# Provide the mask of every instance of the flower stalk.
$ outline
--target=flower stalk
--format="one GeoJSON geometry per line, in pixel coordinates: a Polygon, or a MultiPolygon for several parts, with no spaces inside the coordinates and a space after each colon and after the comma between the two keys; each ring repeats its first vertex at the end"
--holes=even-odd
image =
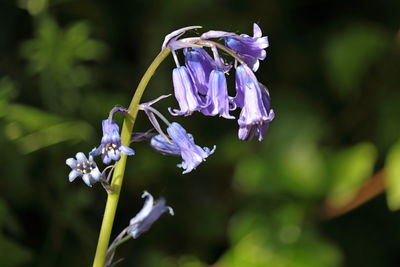
{"type": "MultiPolygon", "coordinates": [[[[110,186],[116,191],[108,194],[107,201],[104,214],[93,265],[93,267],[104,267],[105,263],[107,250],[117,207],[123,181],[126,164],[127,156],[121,153],[121,158],[116,165],[110,186]]],[[[136,90],[128,109],[128,112],[125,117],[121,132],[121,144],[126,146],[130,145],[133,128],[137,115],[141,98],[148,83],[161,62],[167,57],[170,52],[170,48],[163,48],[154,60],[149,67],[142,78],[136,90]]]]}

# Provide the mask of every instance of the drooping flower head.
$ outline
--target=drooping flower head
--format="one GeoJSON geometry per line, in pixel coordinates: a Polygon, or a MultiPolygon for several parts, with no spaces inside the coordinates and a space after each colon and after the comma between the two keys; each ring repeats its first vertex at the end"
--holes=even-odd
{"type": "Polygon", "coordinates": [[[226,46],[234,51],[254,72],[258,70],[259,66],[259,60],[264,60],[266,57],[266,53],[265,48],[269,47],[268,36],[262,36],[262,32],[259,26],[255,22],[253,25],[253,37],[246,34],[241,34],[239,35],[231,32],[219,31],[209,31],[201,35],[202,40],[203,39],[224,38],[226,46]]]}
{"type": "Polygon", "coordinates": [[[77,177],[82,177],[82,179],[87,185],[91,187],[95,183],[99,181],[102,176],[95,162],[94,161],[92,156],[89,156],[89,160],[82,151],[76,154],[76,158],[68,158],[65,163],[72,169],[69,174],[69,180],[70,182],[74,181],[77,177]]]}
{"type": "Polygon", "coordinates": [[[253,29],[254,33],[253,37],[249,36],[245,34],[241,34],[240,37],[233,36],[229,36],[225,37],[226,46],[230,48],[236,52],[246,63],[254,72],[258,70],[259,66],[259,60],[264,60],[266,57],[266,53],[265,48],[269,47],[268,36],[262,36],[262,32],[259,26],[254,22],[253,29]]]}
{"type": "Polygon", "coordinates": [[[130,225],[128,229],[127,228],[127,233],[131,235],[135,239],[139,237],[143,233],[149,230],[152,224],[163,214],[167,212],[171,215],[174,215],[174,210],[170,207],[165,205],[165,199],[161,198],[156,201],[155,202],[153,196],[149,193],[145,191],[142,196],[142,198],[146,198],[145,203],[143,207],[135,217],[130,220],[130,225]]]}
{"type": "Polygon", "coordinates": [[[181,155],[183,162],[177,166],[184,169],[183,174],[191,172],[194,169],[202,162],[211,154],[215,151],[216,147],[214,146],[212,150],[206,147],[202,148],[194,143],[194,139],[192,135],[186,132],[186,131],[179,123],[173,122],[167,129],[168,134],[173,143],[174,144],[169,144],[167,140],[163,139],[160,135],[153,137],[151,141],[151,146],[156,150],[163,154],[172,155],[181,155]]]}
{"type": "Polygon", "coordinates": [[[127,155],[133,155],[135,154],[134,150],[129,147],[122,145],[119,132],[119,127],[114,120],[107,119],[102,121],[102,125],[103,135],[100,146],[92,151],[89,155],[94,156],[101,155],[104,164],[110,164],[112,160],[119,161],[121,153],[127,155]]]}
{"type": "Polygon", "coordinates": [[[187,68],[184,66],[174,68],[173,73],[173,81],[175,97],[179,104],[180,110],[174,109],[169,108],[170,113],[175,116],[182,115],[187,116],[191,115],[195,111],[200,110],[203,106],[204,103],[198,94],[197,90],[193,83],[192,79],[187,68]]]}
{"type": "Polygon", "coordinates": [[[265,133],[269,123],[274,119],[274,112],[270,107],[270,101],[269,94],[266,88],[258,82],[253,72],[246,66],[241,65],[237,67],[236,74],[236,79],[237,95],[235,98],[236,105],[243,107],[238,121],[240,127],[239,132],[239,139],[244,140],[250,140],[254,135],[258,136],[258,140],[261,141],[265,133]]]}
{"type": "Polygon", "coordinates": [[[203,48],[193,48],[191,49],[185,49],[185,62],[195,86],[204,104],[200,111],[207,116],[214,116],[219,115],[228,119],[235,119],[229,113],[233,106],[229,104],[230,100],[228,94],[225,72],[228,72],[231,67],[231,64],[226,66],[216,50],[217,49],[212,49],[214,56],[214,60],[203,48]]]}

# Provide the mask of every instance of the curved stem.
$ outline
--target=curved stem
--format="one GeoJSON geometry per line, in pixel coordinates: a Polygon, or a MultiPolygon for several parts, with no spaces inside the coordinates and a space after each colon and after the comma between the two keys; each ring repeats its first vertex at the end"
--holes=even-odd
{"type": "Polygon", "coordinates": [[[132,238],[133,237],[129,234],[126,235],[114,244],[108,249],[109,253],[113,253],[111,252],[116,249],[118,246],[132,238]]]}
{"type": "MultiPolygon", "coordinates": [[[[127,156],[121,153],[121,158],[116,165],[111,183],[111,187],[116,191],[114,193],[108,194],[104,215],[101,228],[95,256],[93,264],[93,267],[103,267],[105,262],[107,249],[109,242],[113,224],[121,189],[126,165],[127,156]]],[[[164,48],[157,56],[147,70],[140,82],[133,97],[128,109],[129,111],[125,117],[121,132],[121,143],[124,145],[129,146],[130,144],[133,127],[137,116],[140,100],[147,85],[150,79],[162,61],[167,57],[170,52],[170,48],[164,48]]]]}

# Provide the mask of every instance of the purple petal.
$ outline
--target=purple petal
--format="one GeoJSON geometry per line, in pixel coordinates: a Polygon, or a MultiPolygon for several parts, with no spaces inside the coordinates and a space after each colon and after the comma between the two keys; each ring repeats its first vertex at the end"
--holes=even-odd
{"type": "Polygon", "coordinates": [[[145,201],[144,205],[143,207],[135,217],[130,220],[130,224],[132,225],[137,223],[143,220],[149,215],[151,211],[153,206],[154,200],[153,196],[146,191],[144,191],[143,195],[142,193],[142,198],[146,198],[145,201]]]}
{"type": "Polygon", "coordinates": [[[255,23],[253,25],[253,36],[256,37],[260,37],[262,36],[262,32],[260,27],[255,23]]]}
{"type": "Polygon", "coordinates": [[[240,36],[230,36],[224,37],[226,46],[236,52],[242,59],[254,72],[258,70],[259,64],[259,60],[264,60],[266,57],[266,52],[267,51],[263,50],[269,46],[268,39],[266,36],[262,38],[262,33],[260,27],[256,24],[253,25],[254,36],[252,37],[245,34],[241,34],[240,36]]]}
{"type": "Polygon", "coordinates": [[[175,144],[170,144],[165,138],[160,135],[155,135],[157,136],[152,137],[150,144],[153,149],[154,147],[154,149],[162,154],[167,155],[181,155],[181,151],[179,147],[175,144]]]}
{"type": "Polygon", "coordinates": [[[135,155],[135,151],[131,148],[124,145],[121,145],[120,148],[121,153],[127,155],[127,156],[134,155],[135,155]]]}
{"type": "Polygon", "coordinates": [[[97,182],[99,181],[102,176],[102,175],[98,168],[97,167],[93,169],[90,174],[91,174],[92,178],[97,182]]]}
{"type": "Polygon", "coordinates": [[[77,177],[81,176],[81,172],[80,174],[77,170],[71,170],[71,172],[69,174],[69,180],[70,182],[74,181],[77,177]]]}
{"type": "Polygon", "coordinates": [[[151,208],[150,212],[144,217],[140,220],[136,220],[132,221],[135,223],[130,223],[131,227],[128,229],[128,233],[134,238],[138,238],[141,234],[149,230],[152,224],[163,214],[167,212],[168,212],[172,215],[174,215],[174,213],[171,207],[165,205],[165,199],[161,198],[151,207],[151,208]]]}
{"type": "Polygon", "coordinates": [[[90,187],[92,187],[91,179],[91,175],[88,173],[87,173],[83,175],[82,179],[85,183],[87,185],[90,187]]]}
{"type": "Polygon", "coordinates": [[[84,153],[80,152],[79,151],[76,155],[77,163],[79,163],[87,161],[87,158],[84,153]]]}
{"type": "Polygon", "coordinates": [[[239,36],[236,34],[231,32],[219,31],[212,30],[207,32],[206,32],[201,35],[200,38],[203,39],[213,39],[226,37],[233,36],[239,36]]]}
{"type": "Polygon", "coordinates": [[[74,168],[76,167],[77,161],[73,158],[68,158],[66,161],[66,163],[69,167],[74,168]]]}
{"type": "Polygon", "coordinates": [[[99,147],[92,150],[89,154],[89,155],[93,156],[97,156],[101,154],[104,147],[105,146],[101,145],[99,147]]]}
{"type": "Polygon", "coordinates": [[[187,68],[183,66],[173,69],[173,80],[175,96],[177,100],[180,107],[180,111],[173,110],[175,114],[184,115],[182,114],[188,115],[192,114],[194,111],[199,110],[202,106],[201,101],[193,84],[193,82],[190,76],[187,68]]]}
{"type": "Polygon", "coordinates": [[[234,119],[235,117],[229,114],[230,107],[229,106],[229,100],[227,88],[226,78],[224,72],[217,70],[213,70],[210,75],[209,84],[209,91],[207,95],[208,101],[210,104],[204,109],[202,109],[202,113],[206,115],[214,116],[218,114],[223,117],[227,119],[234,119]]]}
{"type": "Polygon", "coordinates": [[[209,149],[206,151],[194,143],[193,137],[189,135],[183,127],[179,123],[174,122],[168,127],[167,131],[170,137],[175,144],[180,148],[181,152],[182,162],[179,166],[186,170],[184,170],[183,174],[190,172],[195,168],[208,157],[210,151],[209,149]]]}
{"type": "Polygon", "coordinates": [[[244,65],[241,65],[236,68],[236,82],[235,80],[236,88],[236,95],[233,100],[234,104],[241,108],[244,106],[244,95],[245,85],[247,81],[248,77],[248,76],[244,67],[242,66],[244,65]]]}
{"type": "Polygon", "coordinates": [[[193,80],[195,86],[197,90],[200,94],[206,95],[208,90],[208,84],[209,76],[211,72],[215,67],[214,61],[208,53],[204,49],[198,48],[194,48],[189,50],[185,51],[185,64],[189,70],[191,76],[193,80]]]}

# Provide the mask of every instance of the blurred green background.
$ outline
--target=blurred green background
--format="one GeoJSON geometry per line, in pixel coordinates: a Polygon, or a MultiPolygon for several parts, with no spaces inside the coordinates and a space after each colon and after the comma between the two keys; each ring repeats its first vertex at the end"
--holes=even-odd
{"type": "MultiPolygon", "coordinates": [[[[65,159],[80,151],[87,152],[100,143],[101,121],[115,104],[127,106],[142,74],[160,49],[164,36],[175,29],[189,25],[203,25],[205,29],[217,29],[252,34],[252,22],[258,23],[270,40],[267,56],[257,73],[258,79],[269,87],[276,116],[264,142],[242,142],[237,139],[237,122],[196,115],[178,119],[203,147],[217,145],[216,153],[194,171],[184,176],[176,166],[180,159],[160,155],[151,150],[146,143],[133,144],[137,156],[129,158],[126,176],[114,227],[113,238],[119,233],[142,206],[141,192],[146,189],[156,197],[164,196],[175,211],[175,217],[163,216],[148,233],[122,246],[115,255],[126,259],[117,266],[247,267],[258,266],[288,267],[307,266],[400,266],[400,215],[394,211],[399,207],[400,157],[400,118],[400,62],[399,1],[247,1],[174,0],[168,1],[20,0],[0,2],[0,146],[3,151],[0,155],[0,266],[91,266],[107,194],[99,184],[90,189],[80,181],[68,183],[65,159]],[[389,164],[391,176],[388,201],[383,194],[358,209],[338,218],[322,222],[319,215],[321,204],[327,199],[339,205],[349,200],[355,191],[369,176],[389,164]]],[[[172,92],[171,70],[175,64],[170,56],[160,67],[144,96],[144,101],[172,92]]],[[[142,114],[134,129],[145,132],[151,126],[142,114]]],[[[156,105],[165,115],[167,106],[178,106],[172,97],[156,105]]]]}

